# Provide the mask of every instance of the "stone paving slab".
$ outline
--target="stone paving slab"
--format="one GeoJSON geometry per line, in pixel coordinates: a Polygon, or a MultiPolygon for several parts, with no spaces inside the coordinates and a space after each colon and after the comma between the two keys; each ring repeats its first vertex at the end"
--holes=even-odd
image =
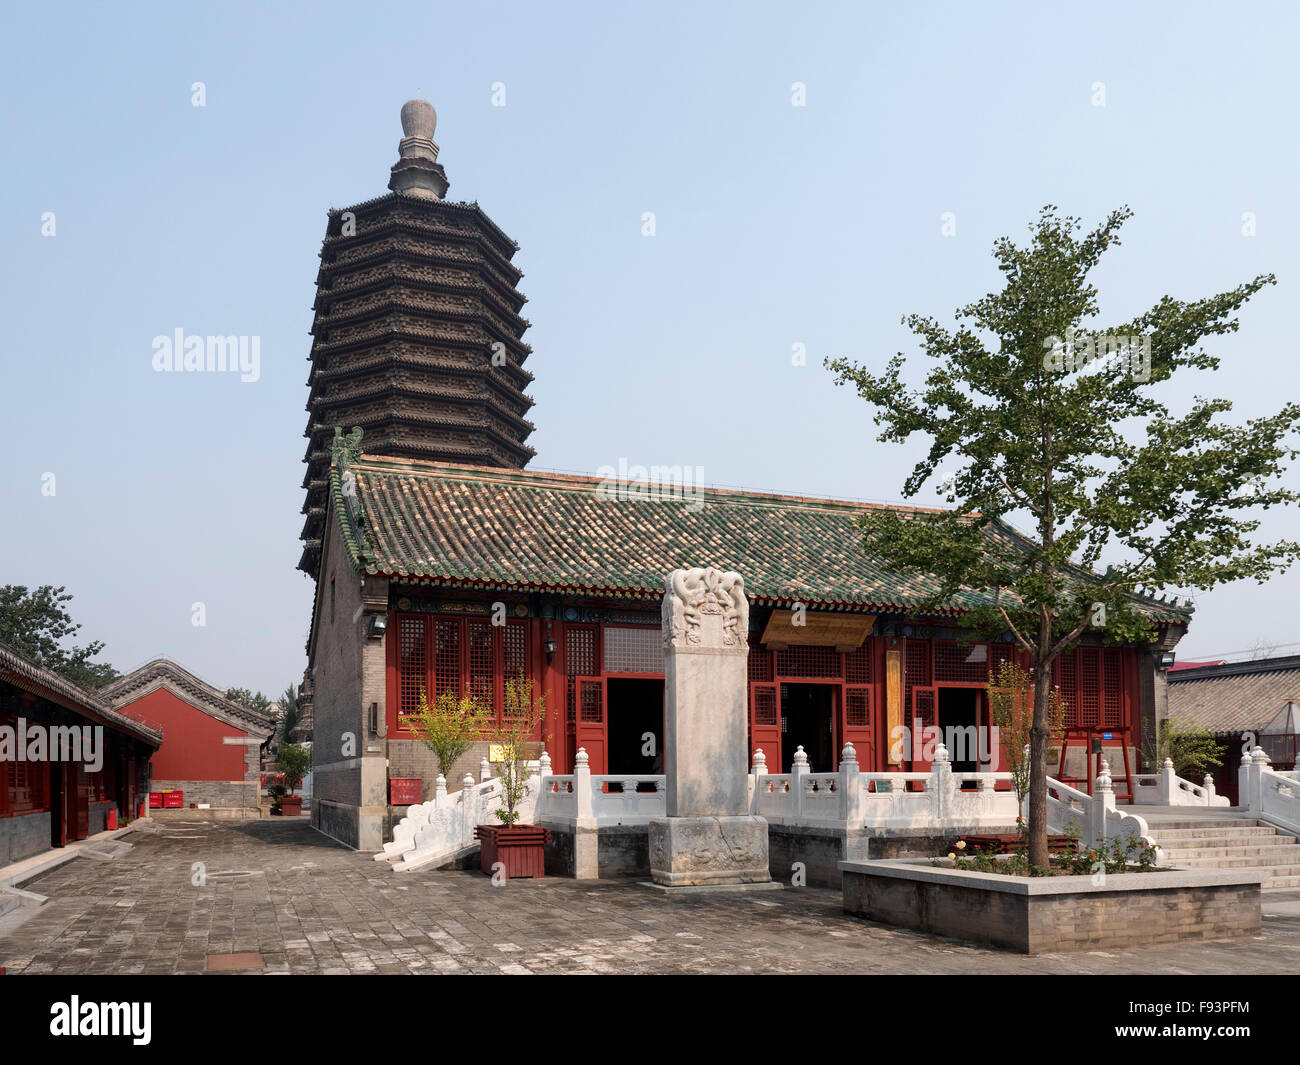
{"type": "Polygon", "coordinates": [[[0,917],[0,966],[19,973],[201,973],[213,970],[210,955],[259,954],[263,973],[535,974],[692,973],[1162,973],[1295,973],[1300,966],[1300,907],[1266,904],[1262,935],[1252,939],[1151,949],[1028,957],[938,940],[844,916],[839,891],[802,887],[762,893],[666,897],[629,881],[517,880],[496,888],[478,872],[425,870],[399,874],[365,854],[344,849],[299,821],[193,822],[171,834],[131,833],[132,850],[111,862],[70,862],[23,884],[51,901],[0,917]],[[207,883],[196,887],[195,862],[202,863],[207,883]]]}

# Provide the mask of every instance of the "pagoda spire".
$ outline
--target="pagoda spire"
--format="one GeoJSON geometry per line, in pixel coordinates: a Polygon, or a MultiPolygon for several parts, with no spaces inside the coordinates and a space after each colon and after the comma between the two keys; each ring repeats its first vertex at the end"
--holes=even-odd
{"type": "Polygon", "coordinates": [[[445,197],[449,184],[443,167],[437,163],[438,146],[433,139],[437,118],[435,109],[425,100],[411,99],[401,107],[401,122],[404,135],[399,144],[399,161],[392,167],[388,187],[396,193],[440,201],[445,197]]]}

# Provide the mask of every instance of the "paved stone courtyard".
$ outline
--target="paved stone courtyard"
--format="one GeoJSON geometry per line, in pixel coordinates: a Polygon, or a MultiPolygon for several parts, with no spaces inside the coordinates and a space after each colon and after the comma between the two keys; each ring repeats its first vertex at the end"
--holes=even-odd
{"type": "Polygon", "coordinates": [[[122,838],[134,848],[112,862],[79,857],[22,886],[50,898],[49,903],[0,917],[0,963],[11,973],[195,973],[256,967],[267,973],[1019,973],[1295,973],[1300,966],[1300,893],[1266,896],[1263,935],[1243,941],[1167,947],[1144,951],[1026,957],[903,933],[842,915],[838,891],[810,888],[755,893],[668,898],[627,881],[517,880],[498,888],[477,872],[427,871],[396,875],[388,866],[332,843],[300,819],[242,823],[168,822],[155,834],[133,832],[122,838]],[[207,886],[192,886],[194,862],[205,863],[207,886]],[[231,960],[210,955],[253,955],[231,960]]]}

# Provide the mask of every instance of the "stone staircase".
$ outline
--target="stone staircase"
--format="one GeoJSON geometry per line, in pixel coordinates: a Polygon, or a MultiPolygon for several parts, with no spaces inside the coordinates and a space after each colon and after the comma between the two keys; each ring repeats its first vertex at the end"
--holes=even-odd
{"type": "Polygon", "coordinates": [[[1300,846],[1295,838],[1271,826],[1252,819],[1214,819],[1204,818],[1181,820],[1163,819],[1150,821],[1149,835],[1162,850],[1162,864],[1191,868],[1232,868],[1255,867],[1269,871],[1271,877],[1263,883],[1263,888],[1300,888],[1300,846]]]}

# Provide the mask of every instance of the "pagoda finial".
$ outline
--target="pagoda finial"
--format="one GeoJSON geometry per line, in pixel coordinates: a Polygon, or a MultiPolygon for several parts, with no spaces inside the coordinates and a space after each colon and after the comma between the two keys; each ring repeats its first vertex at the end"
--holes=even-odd
{"type": "Polygon", "coordinates": [[[433,140],[437,119],[436,111],[429,102],[419,99],[406,101],[401,110],[401,122],[404,135],[399,144],[400,159],[391,169],[389,188],[401,194],[437,200],[445,196],[449,184],[442,166],[437,163],[439,148],[433,140]]]}

